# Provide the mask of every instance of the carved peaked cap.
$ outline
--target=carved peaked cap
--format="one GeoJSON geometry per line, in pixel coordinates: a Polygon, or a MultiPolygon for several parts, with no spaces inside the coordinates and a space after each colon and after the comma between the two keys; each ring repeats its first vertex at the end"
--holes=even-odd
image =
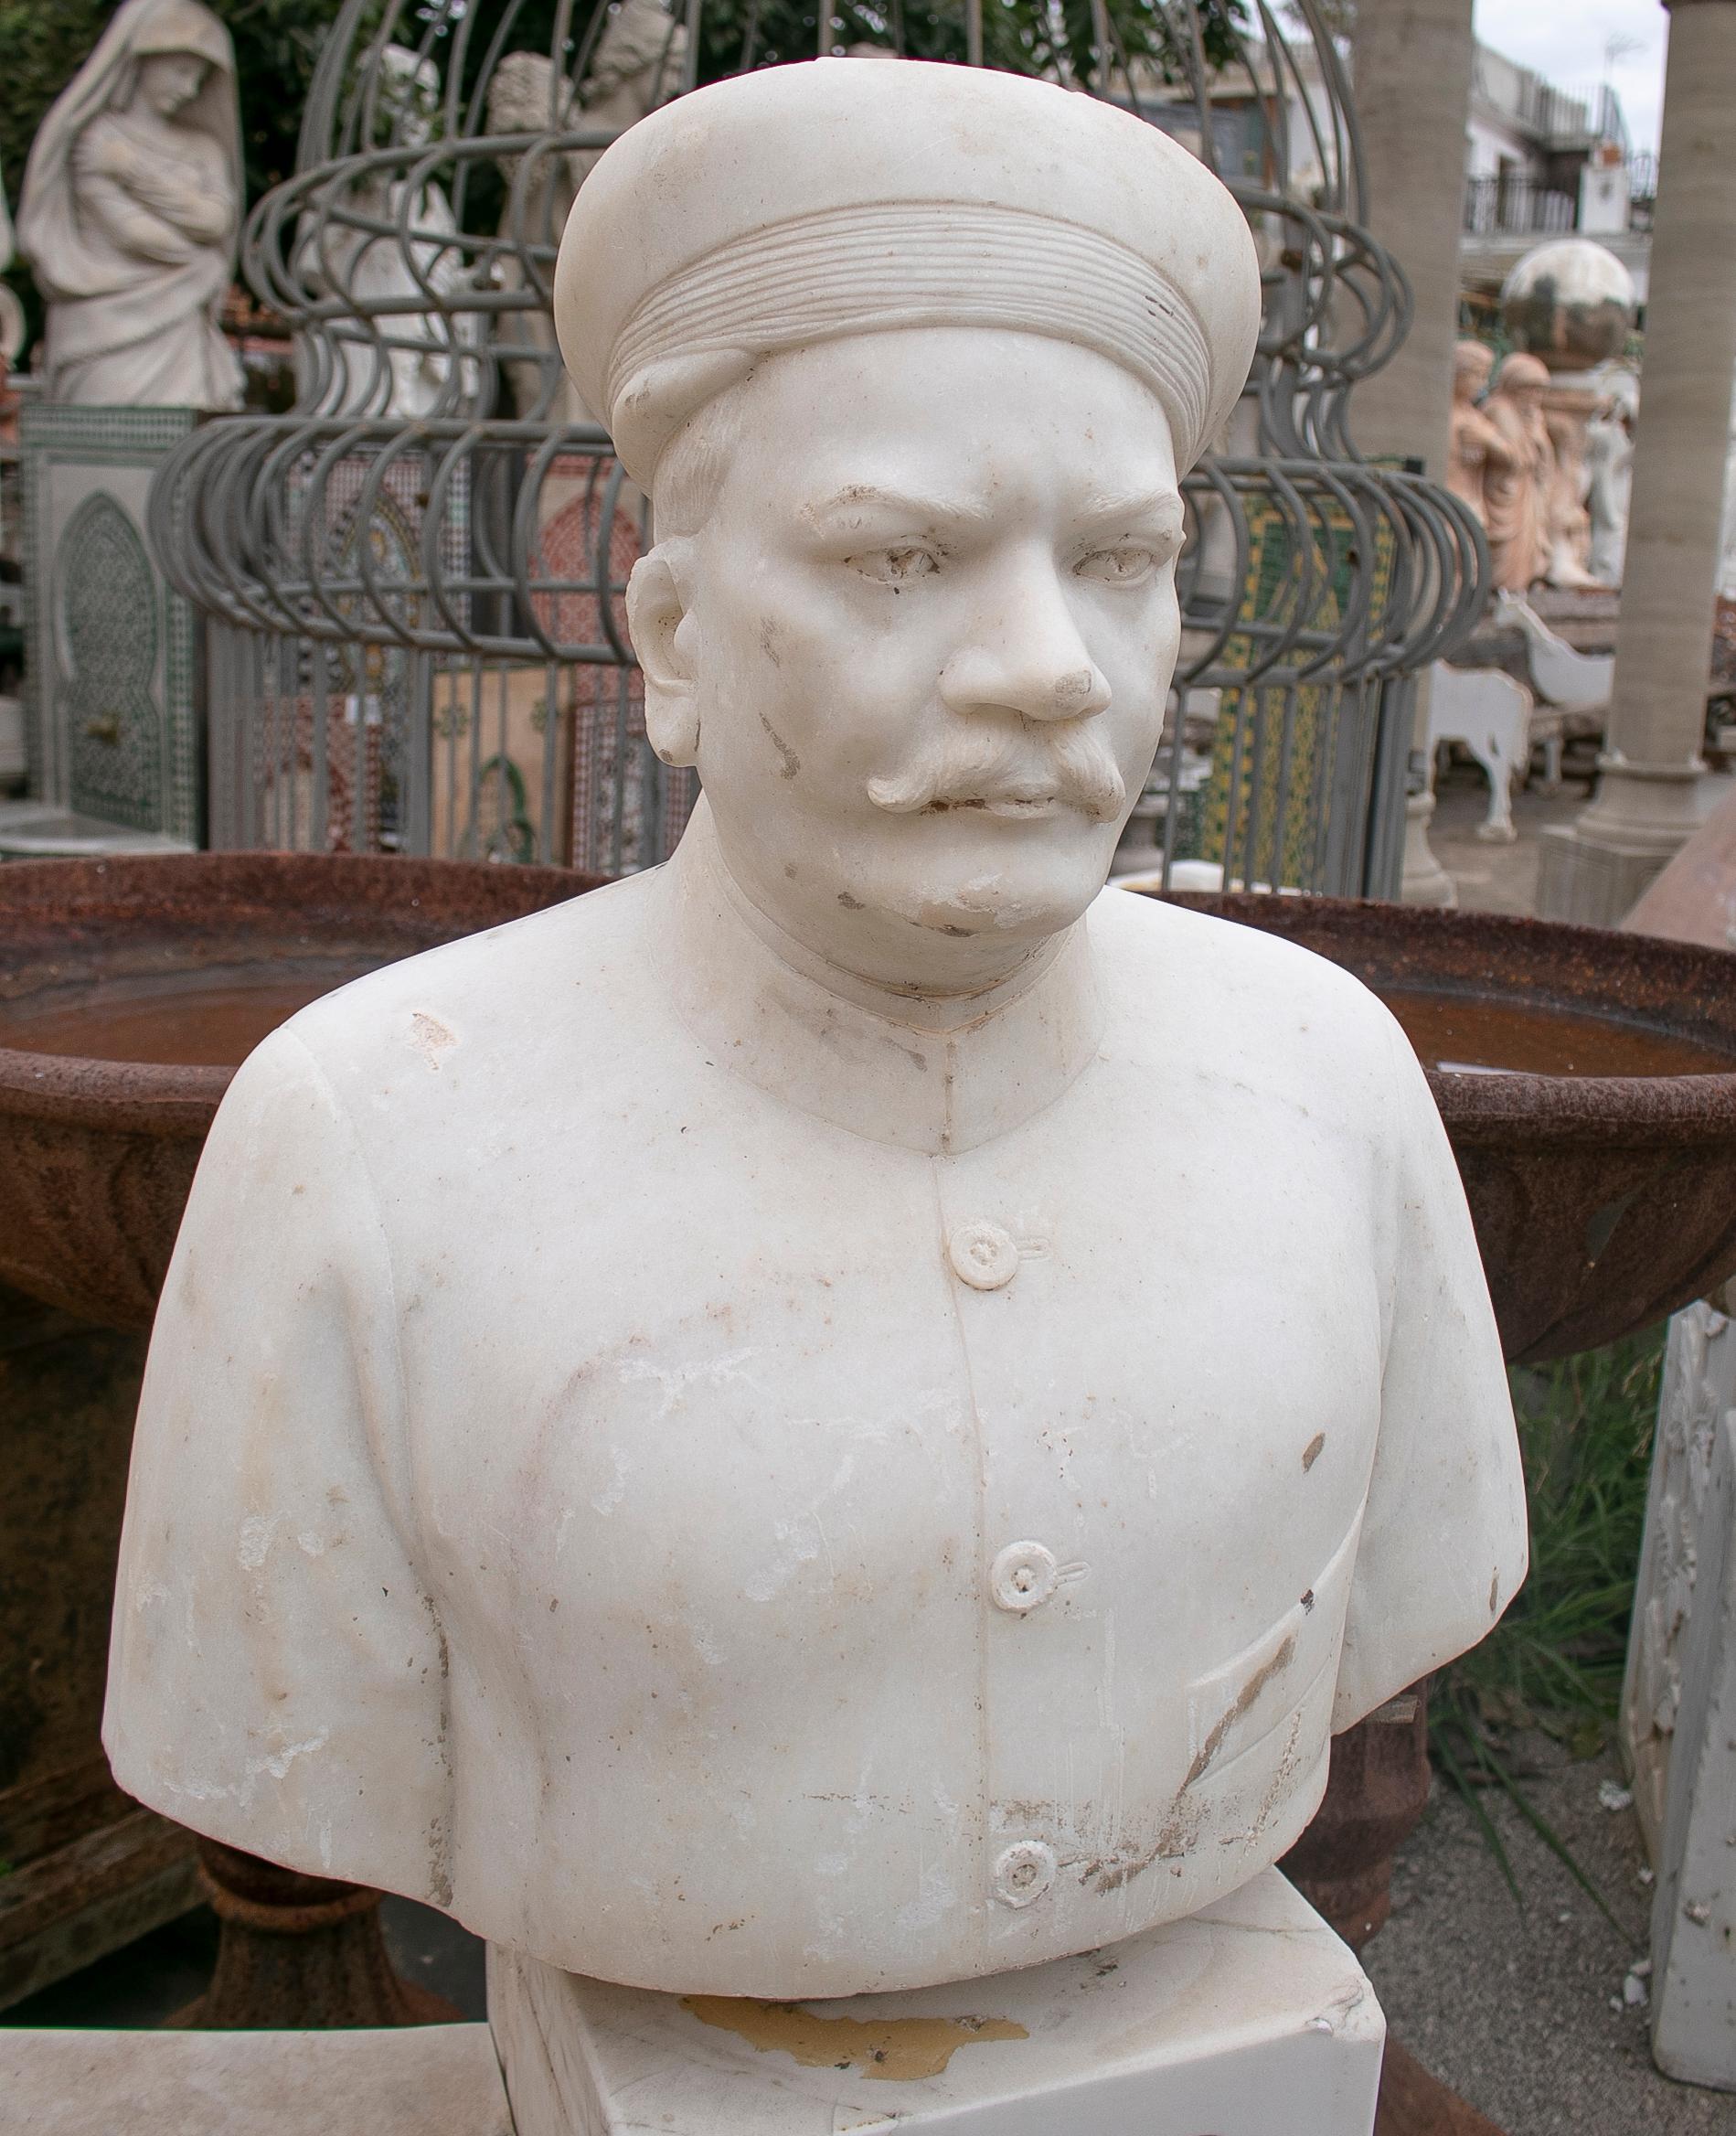
{"type": "Polygon", "coordinates": [[[904,327],[975,326],[1027,331],[1092,347],[1135,374],[1166,411],[1179,470],[1190,465],[1236,403],[1251,363],[1262,304],[1251,234],[1232,196],[1198,161],[1143,120],[1082,94],[1003,72],[920,62],[829,59],[760,69],[681,97],[634,126],[605,152],[583,186],[564,233],[554,285],[555,317],[564,358],[587,405],[601,411],[629,474],[648,486],[662,450],[698,409],[770,355],[825,340],[904,327]]]}

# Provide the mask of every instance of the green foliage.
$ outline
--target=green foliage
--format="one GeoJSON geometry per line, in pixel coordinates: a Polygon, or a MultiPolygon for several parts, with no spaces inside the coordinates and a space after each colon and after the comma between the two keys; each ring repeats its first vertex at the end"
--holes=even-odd
{"type": "MultiPolygon", "coordinates": [[[[249,201],[293,170],[301,115],[322,45],[342,0],[207,0],[229,28],[236,49],[249,201]]],[[[117,2],[112,0],[0,0],[0,165],[10,201],[16,203],[28,148],[42,116],[94,47],[117,2]]]]}
{"type": "MultiPolygon", "coordinates": [[[[322,48],[340,11],[343,0],[206,0],[229,27],[235,44],[248,205],[293,171],[301,120],[322,48]]],[[[0,176],[16,208],[31,141],[46,112],[97,42],[119,0],[0,0],[0,176]]],[[[1091,0],[984,0],[984,54],[988,64],[1021,73],[1065,76],[1090,86],[1098,75],[1091,0]]],[[[704,0],[699,60],[701,82],[733,74],[744,65],[812,57],[819,46],[815,0],[704,0]]],[[[827,45],[879,43],[918,57],[962,62],[966,58],[964,0],[832,0],[827,45]]],[[[1108,88],[1121,92],[1123,59],[1143,61],[1166,81],[1187,81],[1191,75],[1169,17],[1156,0],[1104,0],[1111,34],[1108,88]]],[[[1200,53],[1210,69],[1226,66],[1250,24],[1249,0],[1195,0],[1200,53]]],[[[509,43],[515,48],[548,49],[557,16],[557,0],[526,0],[515,15],[509,43]]],[[[471,171],[466,222],[497,210],[495,179],[481,169],[471,171]]],[[[485,1],[485,20],[468,42],[468,71],[481,65],[500,0],[485,1]]],[[[417,24],[442,14],[450,27],[474,0],[426,0],[417,24]]],[[[34,333],[41,309],[26,269],[11,272],[34,333]]],[[[572,16],[573,42],[591,41],[591,13],[580,0],[572,16]]]]}
{"type": "MultiPolygon", "coordinates": [[[[300,123],[319,51],[343,0],[207,0],[229,28],[236,50],[248,204],[293,170],[300,123]]],[[[16,211],[30,144],[46,112],[93,48],[119,0],[0,0],[0,166],[8,200],[16,211]]],[[[40,324],[40,302],[27,270],[19,264],[6,276],[24,301],[32,339],[40,324]]]]}
{"type": "Polygon", "coordinates": [[[1662,1329],[1611,1347],[1512,1375],[1531,1519],[1531,1568],[1526,1584],[1494,1633],[1439,1680],[1440,1703],[1484,1727],[1539,1725],[1586,1752],[1597,1748],[1617,1711],[1642,1535],[1664,1341],[1662,1329]]]}
{"type": "MultiPolygon", "coordinates": [[[[1090,0],[983,0],[985,59],[989,65],[1031,75],[1064,73],[1089,86],[1096,78],[1090,0]]],[[[813,58],[819,49],[819,18],[814,0],[703,0],[698,76],[701,83],[732,75],[744,68],[813,58]]],[[[826,48],[874,43],[918,58],[963,63],[967,56],[964,0],[830,0],[826,48]]],[[[1156,0],[1106,0],[1111,36],[1110,87],[1121,91],[1120,55],[1145,59],[1166,80],[1187,79],[1173,31],[1156,0]]],[[[1208,68],[1221,69],[1234,56],[1237,34],[1250,30],[1249,0],[1196,0],[1201,48],[1208,68]]],[[[547,48],[555,19],[555,0],[527,0],[515,19],[512,45],[547,48]]],[[[590,38],[593,17],[584,0],[578,0],[572,18],[575,43],[590,38]]],[[[684,16],[683,0],[665,0],[684,16]]]]}
{"type": "MultiPolygon", "coordinates": [[[[236,48],[249,203],[293,171],[301,118],[322,46],[340,11],[342,0],[207,0],[229,28],[236,48]]],[[[45,112],[93,48],[118,0],[0,0],[0,173],[16,205],[31,140],[45,112]]],[[[985,53],[989,64],[1026,73],[1066,73],[1086,84],[1096,75],[1090,0],[984,0],[985,53]]],[[[749,54],[754,65],[813,56],[818,46],[817,16],[813,0],[705,0],[699,79],[708,80],[736,72],[749,54]]],[[[898,45],[912,56],[962,61],[966,55],[963,1],[836,0],[827,42],[898,45]]],[[[1146,61],[1166,80],[1187,79],[1183,56],[1165,12],[1151,0],[1106,0],[1113,45],[1112,86],[1119,86],[1120,54],[1146,61]]],[[[1248,0],[1197,0],[1200,49],[1209,68],[1225,66],[1249,25],[1248,0]]],[[[556,19],[555,0],[530,0],[516,13],[511,45],[547,49],[556,19]]],[[[584,37],[591,20],[582,1],[572,16],[575,37],[584,37]]],[[[479,61],[490,40],[485,33],[470,39],[472,63],[479,61]]]]}
{"type": "Polygon", "coordinates": [[[1481,1788],[1501,1789],[1606,1914],[1609,1908],[1518,1783],[1510,1745],[1520,1729],[1541,1728],[1581,1757],[1596,1755],[1608,1739],[1618,1711],[1643,1533],[1665,1337],[1662,1328],[1604,1349],[1511,1374],[1529,1509],[1531,1568],[1526,1584],[1492,1635],[1435,1679],[1431,1703],[1432,1748],[1446,1777],[1458,1788],[1518,1898],[1518,1891],[1497,1833],[1479,1799],[1481,1788]]]}
{"type": "Polygon", "coordinates": [[[227,24],[235,44],[249,203],[293,173],[302,116],[322,48],[339,13],[343,0],[206,0],[227,24]]]}
{"type": "MultiPolygon", "coordinates": [[[[1086,86],[1097,80],[1091,0],[983,0],[984,59],[991,66],[1026,74],[1066,75],[1086,86]]],[[[701,39],[699,79],[708,80],[739,71],[745,61],[756,65],[813,57],[819,48],[819,16],[809,0],[706,0],[701,39]]],[[[966,56],[965,14],[962,0],[945,0],[938,7],[921,0],[834,0],[828,11],[827,48],[860,44],[881,44],[917,58],[963,62],[966,56]]],[[[1148,61],[1166,81],[1185,78],[1184,58],[1163,10],[1145,0],[1105,0],[1111,33],[1110,87],[1120,87],[1120,56],[1148,61]]],[[[1197,0],[1201,47],[1209,67],[1222,67],[1234,54],[1236,30],[1247,28],[1247,0],[1197,0]]]]}
{"type": "Polygon", "coordinates": [[[0,172],[4,176],[8,199],[16,208],[29,145],[42,116],[96,42],[112,8],[112,0],[55,0],[51,6],[39,0],[0,0],[0,172]]]}

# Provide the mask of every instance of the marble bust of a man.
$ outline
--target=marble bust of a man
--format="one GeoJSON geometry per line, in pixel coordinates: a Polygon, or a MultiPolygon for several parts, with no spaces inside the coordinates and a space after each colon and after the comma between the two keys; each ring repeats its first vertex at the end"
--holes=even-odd
{"type": "Polygon", "coordinates": [[[960,1980],[1097,1947],[1202,1908],[1275,1861],[1317,1805],[1332,1736],[1486,1632],[1523,1575],[1526,1526],[1496,1333],[1455,1168],[1417,1062],[1385,1009],[1342,971],[1264,934],[1103,887],[1116,838],[1154,753],[1177,644],[1178,477],[1238,398],[1253,348],[1260,289],[1249,231],[1218,181],[1151,127],[1092,100],[999,74],[836,59],[761,71],[680,99],[622,137],[585,185],[562,246],[556,313],[567,360],[655,512],[630,601],[654,745],[701,773],[705,799],[667,866],[365,979],[301,1012],[244,1065],[212,1131],[165,1294],[141,1415],[119,1586],[106,1740],[122,1786],[194,1829],[291,1864],[409,1894],[551,1967],[679,1992],[815,1997],[960,1980]]]}

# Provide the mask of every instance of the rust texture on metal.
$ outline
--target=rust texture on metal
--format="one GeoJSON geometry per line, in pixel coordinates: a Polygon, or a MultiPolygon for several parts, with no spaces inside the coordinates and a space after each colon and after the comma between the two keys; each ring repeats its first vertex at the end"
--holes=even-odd
{"type": "Polygon", "coordinates": [[[1432,2076],[1401,2045],[1389,2037],[1384,2058],[1374,2136],[1505,2136],[1499,2127],[1432,2076]]]}
{"type": "Polygon", "coordinates": [[[131,1438],[145,1348],[142,1336],[80,1324],[0,1285],[0,1453],[6,1482],[0,1493],[0,2009],[37,1992],[195,1904],[190,1835],[131,1801],[112,1782],[98,1738],[106,1670],[110,1603],[131,1438]]]}
{"type": "Polygon", "coordinates": [[[1348,968],[1378,992],[1404,990],[1594,1018],[1731,1055],[1733,1073],[1629,1076],[1432,1073],[1429,1079],[1459,1164],[1508,1362],[1538,1362],[1600,1346],[1647,1326],[1714,1288],[1736,1270],[1736,956],[1724,951],[1555,923],[1351,901],[1232,894],[1177,896],[1175,901],[1282,935],[1348,968]]]}
{"type": "MultiPolygon", "coordinates": [[[[29,999],[204,971],[235,985],[280,982],[286,973],[325,967],[337,976],[394,960],[572,897],[602,880],[565,870],[393,858],[215,853],[12,863],[0,871],[0,1036],[29,999]]],[[[79,1058],[0,1045],[0,1281],[84,1319],[130,1330],[148,1329],[202,1143],[232,1069],[79,1058]]]]}
{"type": "Polygon", "coordinates": [[[1333,1739],[1326,1792],[1310,1825],[1279,1866],[1350,1948],[1358,1950],[1384,1924],[1390,1912],[1390,1885],[1395,1852],[1423,1818],[1430,1789],[1426,1682],[1333,1739]]]}
{"type": "Polygon", "coordinates": [[[219,1949],[213,1979],[205,1995],[172,2021],[179,2027],[209,2029],[370,2027],[456,2022],[462,2014],[441,1996],[400,1978],[389,1964],[378,1916],[382,1895],[356,1885],[302,1874],[201,1837],[197,1843],[201,1880],[219,1923],[219,1949]]]}

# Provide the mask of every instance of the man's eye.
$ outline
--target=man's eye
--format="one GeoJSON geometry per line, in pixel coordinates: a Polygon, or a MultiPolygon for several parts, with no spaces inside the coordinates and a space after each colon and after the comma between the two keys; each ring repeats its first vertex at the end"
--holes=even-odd
{"type": "Polygon", "coordinates": [[[1081,559],[1074,568],[1077,575],[1111,584],[1126,585],[1143,582],[1157,568],[1159,559],[1156,551],[1149,548],[1122,547],[1092,552],[1081,559]]]}
{"type": "Polygon", "coordinates": [[[917,545],[879,550],[853,556],[846,560],[851,568],[877,582],[897,586],[933,574],[939,568],[939,560],[932,551],[917,545]]]}

